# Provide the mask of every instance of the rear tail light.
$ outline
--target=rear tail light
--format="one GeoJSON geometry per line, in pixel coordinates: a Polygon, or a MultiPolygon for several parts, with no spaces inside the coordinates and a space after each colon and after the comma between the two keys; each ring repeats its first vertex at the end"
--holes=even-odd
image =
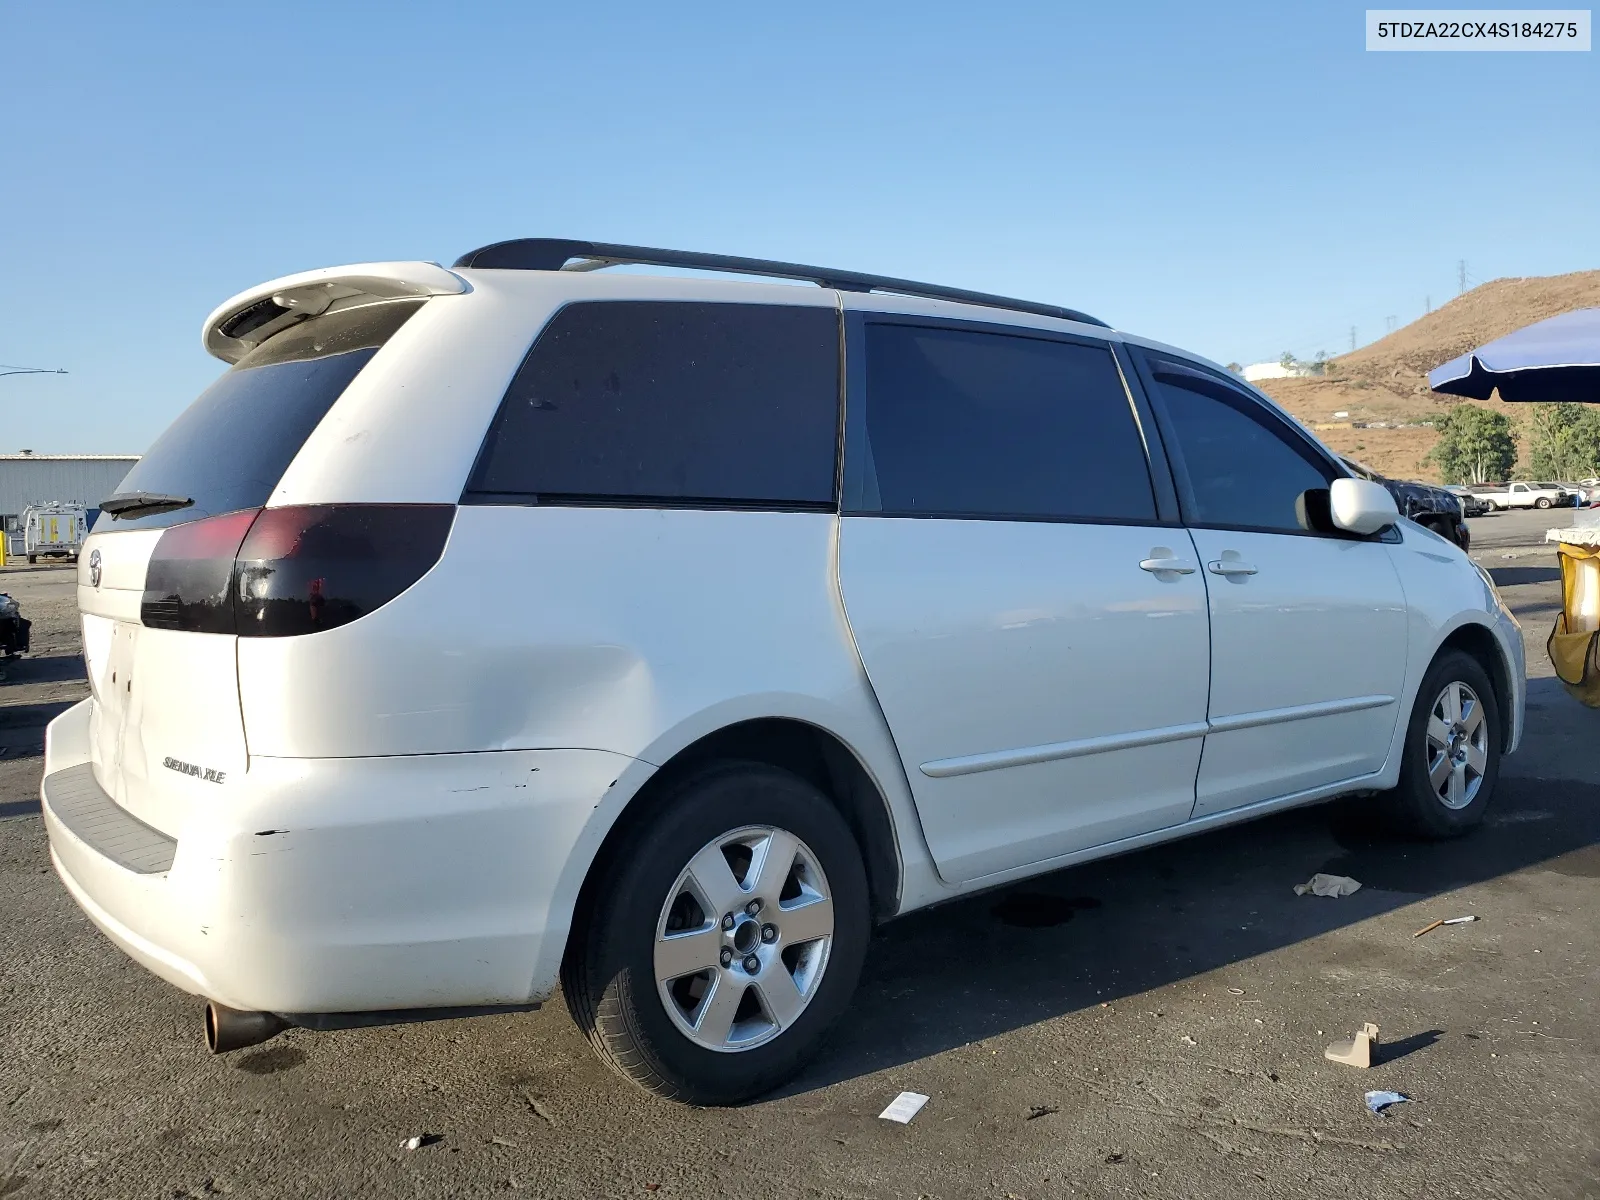
{"type": "Polygon", "coordinates": [[[346,624],[378,608],[413,585],[440,558],[454,515],[454,505],[339,505],[265,509],[251,527],[236,557],[234,604],[239,635],[277,637],[316,632],[346,624]]]}
{"type": "Polygon", "coordinates": [[[323,505],[240,511],[169,528],[158,542],[148,568],[141,615],[146,627],[263,637],[291,636],[340,627],[376,609],[409,588],[439,560],[454,516],[454,505],[323,505]]]}
{"type": "Polygon", "coordinates": [[[146,627],[209,633],[231,633],[235,631],[232,585],[235,555],[260,510],[248,509],[169,527],[161,536],[148,564],[140,618],[146,627]]]}

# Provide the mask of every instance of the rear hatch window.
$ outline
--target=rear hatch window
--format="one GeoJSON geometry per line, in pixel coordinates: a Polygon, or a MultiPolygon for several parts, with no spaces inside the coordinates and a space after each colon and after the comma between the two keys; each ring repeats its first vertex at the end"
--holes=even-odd
{"type": "Polygon", "coordinates": [[[363,306],[313,317],[271,338],[243,358],[202,393],[161,436],[118,487],[118,497],[143,496],[152,502],[147,506],[99,514],[95,532],[161,528],[227,512],[264,506],[302,445],[368,360],[426,301],[402,301],[363,306]]]}
{"type": "MultiPolygon", "coordinates": [[[[209,581],[214,602],[227,601],[236,550],[305,440],[376,351],[424,301],[384,302],[316,316],[269,339],[219,378],[167,430],[117,489],[125,512],[102,511],[86,548],[96,569],[78,588],[86,660],[94,702],[90,716],[90,759],[98,786],[139,820],[176,837],[192,812],[213,806],[248,768],[230,604],[224,604],[228,623],[186,620],[182,605],[167,601],[209,581]],[[129,500],[129,496],[166,500],[154,506],[129,500]]],[[[272,509],[279,524],[305,516],[306,508],[272,509]]],[[[335,587],[341,577],[324,570],[335,587]]]]}

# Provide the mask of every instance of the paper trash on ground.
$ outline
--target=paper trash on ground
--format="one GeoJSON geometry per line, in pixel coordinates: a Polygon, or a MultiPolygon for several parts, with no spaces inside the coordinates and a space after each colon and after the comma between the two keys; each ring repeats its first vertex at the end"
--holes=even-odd
{"type": "Polygon", "coordinates": [[[1349,877],[1317,873],[1306,884],[1295,885],[1294,890],[1296,896],[1310,894],[1321,897],[1336,898],[1352,894],[1361,888],[1361,882],[1349,877]]]}
{"type": "Polygon", "coordinates": [[[1365,1093],[1366,1106],[1376,1115],[1384,1115],[1385,1110],[1393,1105],[1410,1101],[1410,1097],[1404,1094],[1392,1091],[1369,1091],[1365,1093]]]}
{"type": "Polygon", "coordinates": [[[928,1096],[913,1092],[903,1091],[879,1114],[879,1118],[907,1125],[929,1100],[928,1096]]]}

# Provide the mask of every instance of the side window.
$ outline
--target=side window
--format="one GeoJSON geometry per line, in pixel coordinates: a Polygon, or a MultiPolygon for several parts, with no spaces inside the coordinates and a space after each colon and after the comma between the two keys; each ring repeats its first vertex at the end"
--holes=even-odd
{"type": "Polygon", "coordinates": [[[865,445],[850,450],[870,459],[877,499],[862,506],[887,513],[1029,519],[1154,521],[1156,512],[1144,445],[1114,359],[1108,347],[938,327],[869,323],[866,328],[865,445]]]}
{"type": "Polygon", "coordinates": [[[1220,384],[1214,386],[1157,372],[1157,390],[1176,439],[1183,472],[1187,474],[1189,519],[1193,524],[1297,532],[1307,529],[1301,496],[1310,489],[1326,489],[1331,482],[1328,467],[1317,462],[1311,449],[1294,445],[1294,435],[1254,399],[1220,384]]]}
{"type": "Polygon", "coordinates": [[[839,331],[837,311],[829,308],[684,302],[608,301],[569,304],[549,321],[511,382],[468,485],[468,494],[532,498],[544,502],[597,501],[831,508],[834,502],[839,410],[839,331]]]}

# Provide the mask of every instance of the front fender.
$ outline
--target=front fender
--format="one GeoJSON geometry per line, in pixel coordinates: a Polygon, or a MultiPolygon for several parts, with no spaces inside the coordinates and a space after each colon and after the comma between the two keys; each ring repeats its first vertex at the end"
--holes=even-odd
{"type": "Polygon", "coordinates": [[[1423,676],[1446,644],[1492,644],[1498,660],[1491,674],[1501,686],[1505,721],[1504,744],[1507,754],[1521,743],[1525,702],[1525,660],[1520,629],[1488,579],[1461,550],[1439,536],[1412,523],[1401,522],[1402,542],[1390,548],[1406,599],[1409,617],[1408,653],[1402,707],[1379,786],[1392,786],[1398,781],[1405,731],[1423,676]]]}

